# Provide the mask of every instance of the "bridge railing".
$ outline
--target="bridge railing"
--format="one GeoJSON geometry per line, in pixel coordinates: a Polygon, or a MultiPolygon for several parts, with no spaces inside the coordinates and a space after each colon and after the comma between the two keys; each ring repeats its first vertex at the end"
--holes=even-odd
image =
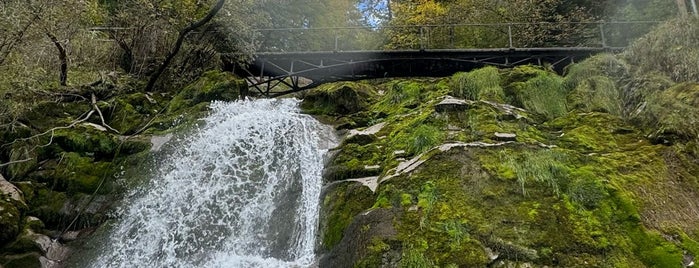
{"type": "Polygon", "coordinates": [[[286,28],[258,29],[254,42],[259,44],[258,52],[302,52],[325,51],[349,51],[427,49],[433,50],[446,49],[498,48],[553,47],[626,47],[633,40],[648,32],[658,21],[602,22],[530,23],[484,23],[404,26],[390,26],[374,28],[364,27],[286,28]]]}

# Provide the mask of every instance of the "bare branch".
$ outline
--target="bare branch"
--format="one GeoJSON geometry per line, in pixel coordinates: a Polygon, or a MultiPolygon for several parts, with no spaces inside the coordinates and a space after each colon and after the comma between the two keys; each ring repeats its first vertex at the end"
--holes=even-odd
{"type": "Polygon", "coordinates": [[[12,161],[5,163],[0,164],[0,167],[3,167],[8,166],[14,164],[22,163],[27,162],[33,160],[33,158],[29,158],[27,159],[12,161]]]}

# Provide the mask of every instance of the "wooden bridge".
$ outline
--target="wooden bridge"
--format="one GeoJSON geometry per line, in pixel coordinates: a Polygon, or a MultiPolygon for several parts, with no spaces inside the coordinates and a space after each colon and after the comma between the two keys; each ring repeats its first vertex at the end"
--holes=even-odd
{"type": "Polygon", "coordinates": [[[341,31],[357,30],[372,33],[383,33],[383,31],[358,27],[330,28],[314,29],[310,28],[266,29],[259,30],[264,37],[252,63],[246,66],[237,66],[233,72],[246,79],[251,90],[266,97],[273,97],[301,91],[329,82],[391,77],[440,77],[485,66],[494,66],[506,68],[522,65],[546,65],[559,72],[563,71],[565,66],[601,52],[620,52],[632,37],[627,36],[619,37],[623,31],[611,31],[609,25],[635,26],[642,25],[647,32],[649,22],[620,22],[616,23],[600,22],[598,23],[578,23],[593,30],[581,31],[588,36],[567,38],[577,43],[564,40],[548,43],[549,47],[529,47],[519,42],[514,30],[527,27],[550,24],[478,24],[417,26],[412,47],[388,49],[379,45],[372,47],[347,47],[350,42],[342,40],[356,38],[358,34],[346,34],[341,31]],[[455,41],[459,26],[499,28],[501,45],[496,42],[489,44],[495,47],[483,48],[459,47],[455,41]],[[289,43],[309,44],[308,40],[303,40],[298,37],[304,37],[329,41],[316,43],[312,47],[288,46],[289,43]]]}

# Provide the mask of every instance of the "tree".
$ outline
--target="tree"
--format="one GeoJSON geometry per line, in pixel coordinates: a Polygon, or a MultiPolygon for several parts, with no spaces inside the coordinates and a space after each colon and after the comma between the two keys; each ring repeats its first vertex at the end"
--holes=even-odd
{"type": "Polygon", "coordinates": [[[38,16],[29,12],[25,7],[23,1],[13,0],[9,1],[0,1],[0,66],[4,64],[6,60],[12,51],[23,42],[27,33],[38,18],[38,16]]]}
{"type": "Polygon", "coordinates": [[[147,91],[151,91],[155,85],[155,84],[165,70],[170,64],[181,48],[185,39],[189,33],[201,27],[211,21],[214,17],[223,7],[225,0],[218,0],[214,6],[210,10],[203,18],[197,21],[193,22],[179,32],[179,34],[172,50],[166,57],[162,64],[160,66],[150,78],[147,85],[145,89],[147,91]]]}

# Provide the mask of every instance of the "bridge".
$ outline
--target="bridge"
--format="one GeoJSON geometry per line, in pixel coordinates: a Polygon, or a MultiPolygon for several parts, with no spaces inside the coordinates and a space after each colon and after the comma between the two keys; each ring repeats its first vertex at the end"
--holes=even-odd
{"type": "Polygon", "coordinates": [[[250,89],[263,96],[273,97],[306,90],[328,82],[394,77],[441,77],[486,66],[494,66],[507,68],[529,64],[547,66],[560,73],[567,65],[601,52],[618,52],[624,49],[630,41],[648,31],[656,21],[637,22],[603,22],[553,23],[515,23],[435,25],[375,28],[357,27],[262,29],[257,30],[259,39],[251,41],[259,46],[252,62],[246,66],[236,66],[234,72],[247,80],[250,89]],[[408,37],[398,41],[390,39],[397,34],[408,37]],[[567,33],[562,30],[570,30],[573,34],[567,33]]]}

